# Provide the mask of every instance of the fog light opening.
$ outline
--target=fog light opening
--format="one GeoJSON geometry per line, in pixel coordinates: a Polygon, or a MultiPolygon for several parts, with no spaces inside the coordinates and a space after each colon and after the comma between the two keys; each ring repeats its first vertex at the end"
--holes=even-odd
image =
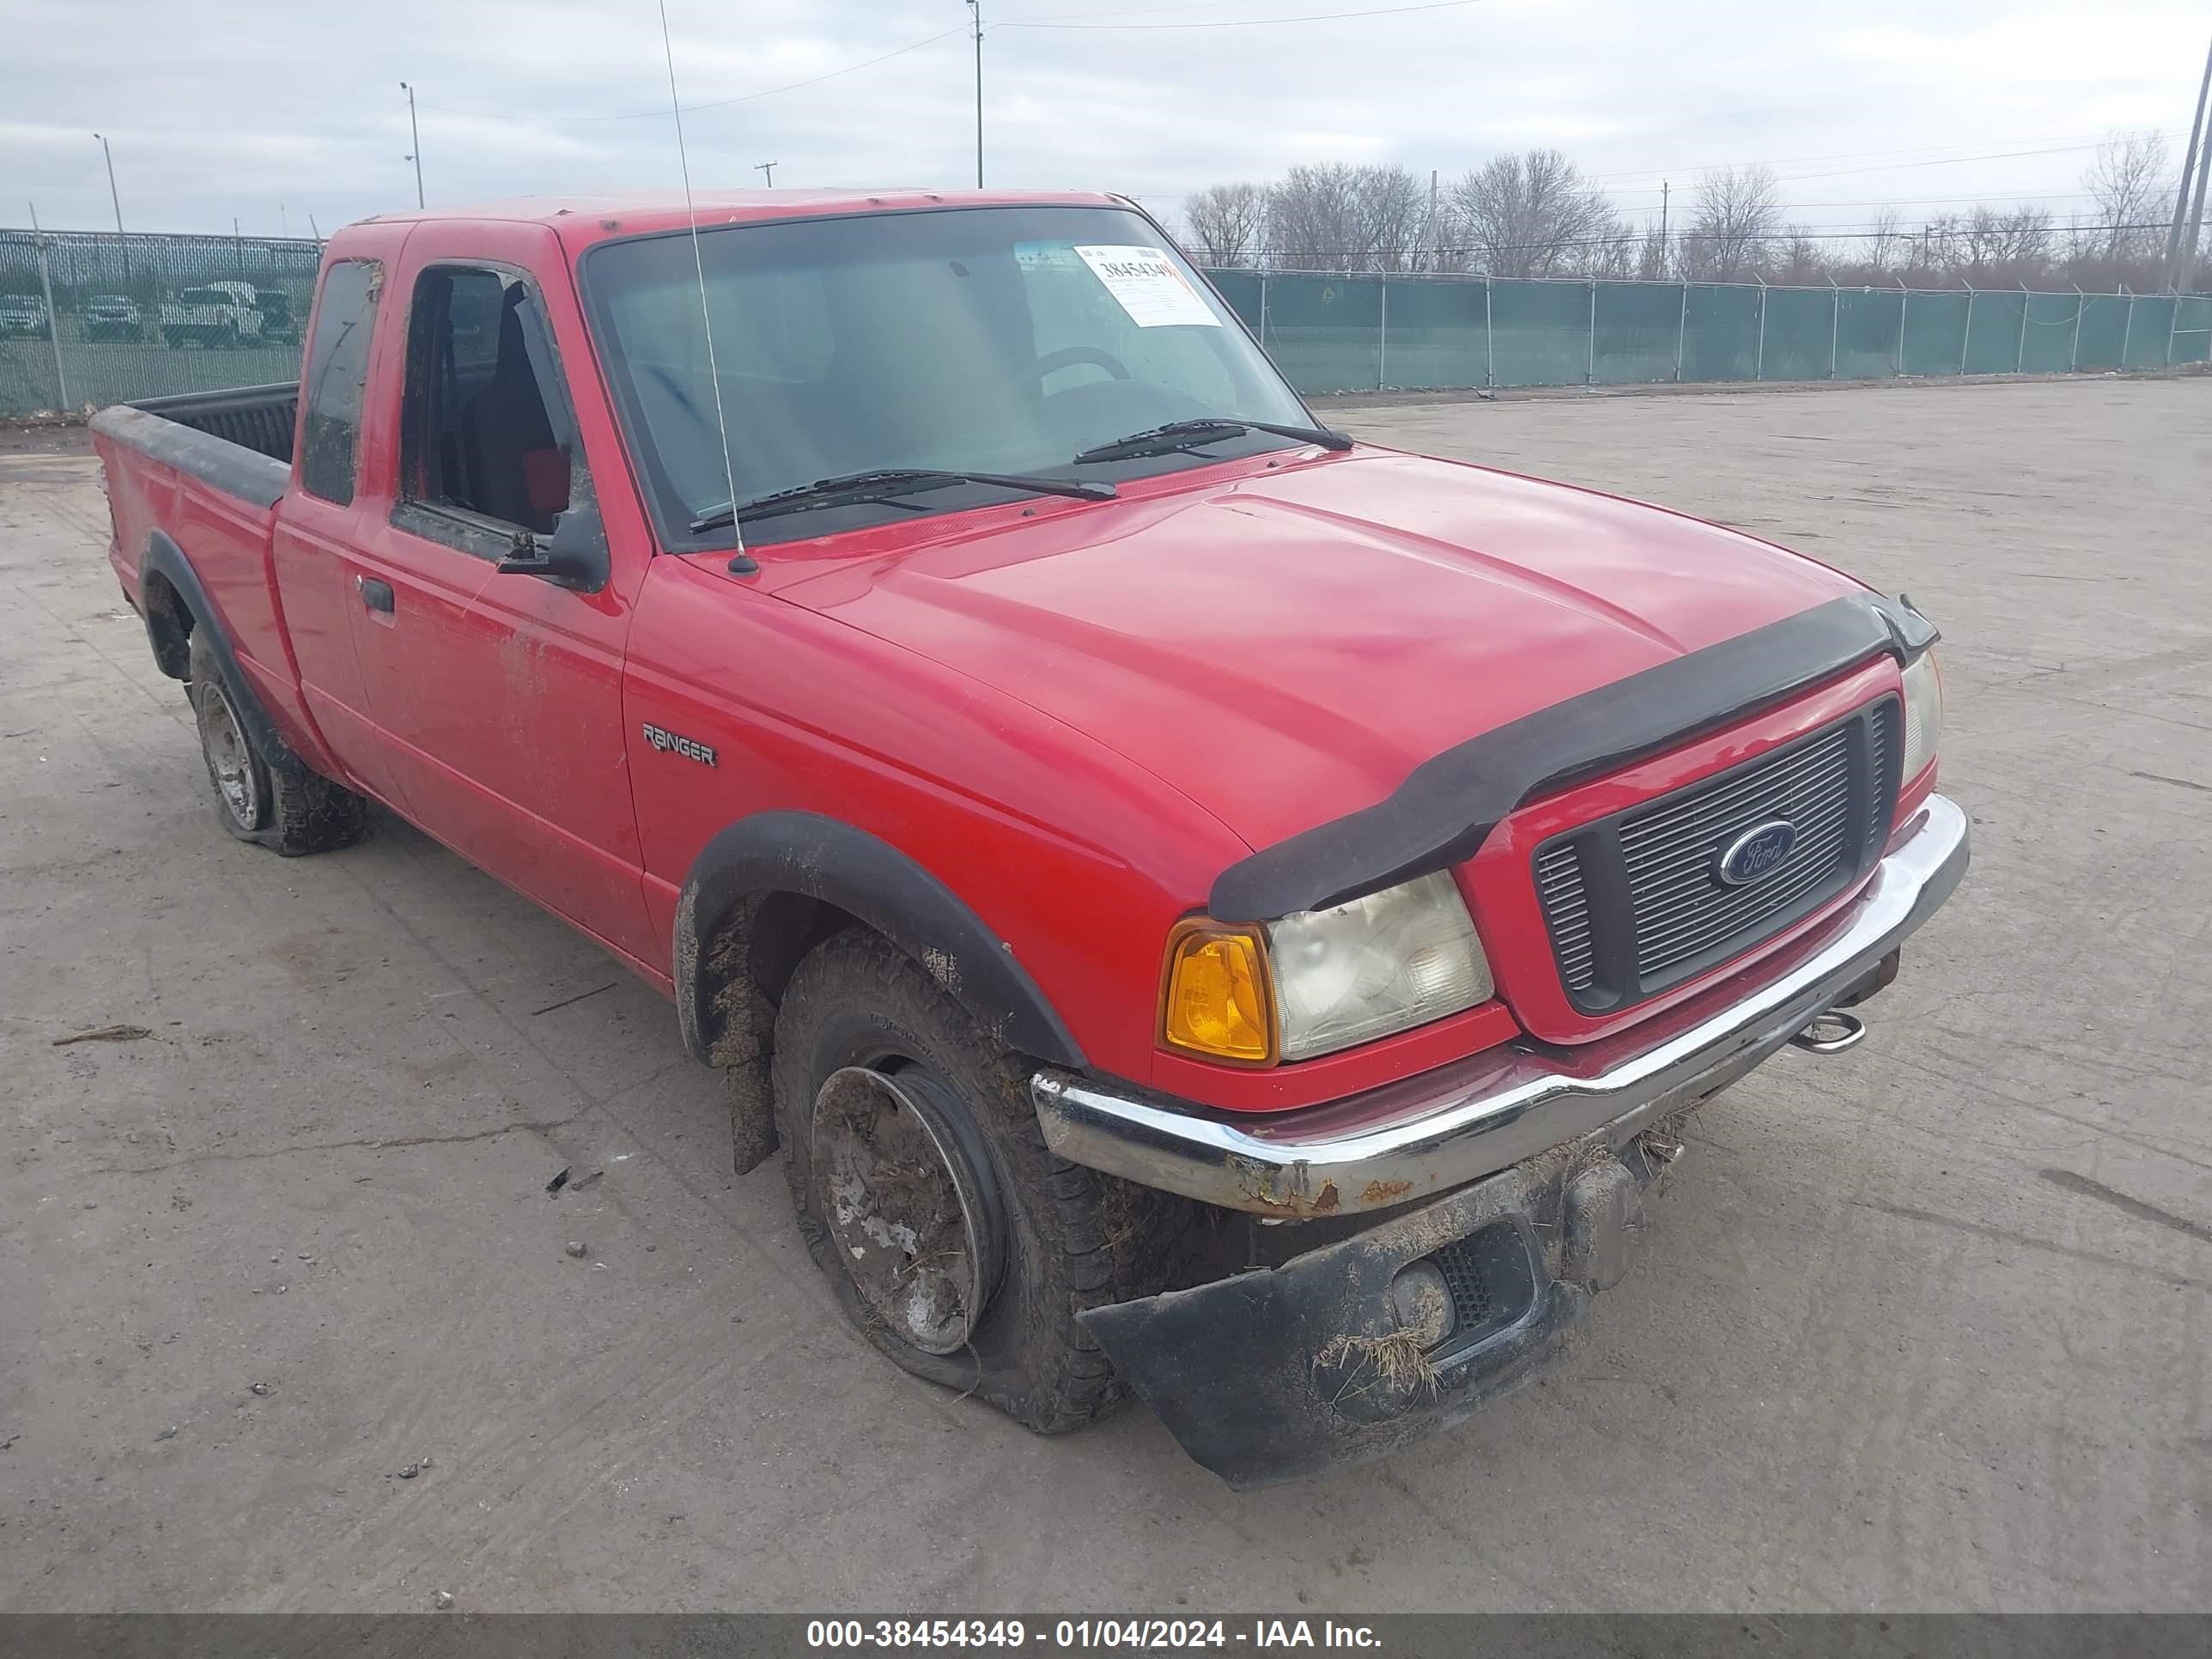
{"type": "Polygon", "coordinates": [[[1399,1272],[1391,1281],[1388,1296],[1401,1329],[1416,1340],[1425,1352],[1437,1348],[1450,1339],[1456,1328],[1457,1318],[1450,1290],[1443,1273],[1435,1264],[1425,1259],[1414,1261],[1399,1272]]]}

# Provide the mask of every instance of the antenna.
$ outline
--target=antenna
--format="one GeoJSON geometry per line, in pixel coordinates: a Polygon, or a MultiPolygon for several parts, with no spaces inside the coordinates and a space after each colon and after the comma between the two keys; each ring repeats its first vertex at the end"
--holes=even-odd
{"type": "Polygon", "coordinates": [[[719,434],[732,516],[731,527],[739,553],[743,551],[743,532],[733,514],[738,500],[726,419],[723,406],[704,276],[698,226],[693,201],[665,0],[657,0],[684,185],[687,216],[690,225],[703,330],[719,434]]]}

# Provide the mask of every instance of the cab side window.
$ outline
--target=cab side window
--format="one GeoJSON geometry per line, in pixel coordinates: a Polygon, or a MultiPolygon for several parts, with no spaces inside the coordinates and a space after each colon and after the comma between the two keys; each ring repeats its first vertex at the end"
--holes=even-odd
{"type": "Polygon", "coordinates": [[[577,491],[583,474],[580,447],[541,306],[526,280],[513,271],[485,267],[437,266],[422,272],[412,297],[402,418],[402,493],[408,503],[486,523],[484,529],[549,533],[577,491]]]}
{"type": "Polygon", "coordinates": [[[299,469],[301,488],[319,499],[342,506],[353,501],[364,388],[382,270],[374,261],[348,260],[332,263],[324,276],[313,330],[304,362],[301,395],[305,401],[299,469]]]}

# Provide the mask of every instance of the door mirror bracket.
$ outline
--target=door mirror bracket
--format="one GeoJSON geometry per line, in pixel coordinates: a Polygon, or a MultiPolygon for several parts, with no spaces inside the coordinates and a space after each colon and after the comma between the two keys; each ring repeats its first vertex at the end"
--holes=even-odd
{"type": "Polygon", "coordinates": [[[526,531],[515,532],[512,551],[499,562],[498,573],[534,575],[564,587],[588,592],[602,589],[610,575],[610,560],[603,522],[595,507],[583,505],[557,514],[550,533],[542,537],[526,531]]]}

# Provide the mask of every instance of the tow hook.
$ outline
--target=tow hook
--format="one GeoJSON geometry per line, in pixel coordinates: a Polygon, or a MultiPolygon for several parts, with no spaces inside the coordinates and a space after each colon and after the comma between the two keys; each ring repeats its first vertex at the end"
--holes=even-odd
{"type": "Polygon", "coordinates": [[[1867,1033],[1866,1022],[1840,1009],[1831,1009],[1820,1014],[1790,1040],[1792,1045],[1811,1053],[1826,1056],[1839,1054],[1858,1043],[1867,1033]]]}

